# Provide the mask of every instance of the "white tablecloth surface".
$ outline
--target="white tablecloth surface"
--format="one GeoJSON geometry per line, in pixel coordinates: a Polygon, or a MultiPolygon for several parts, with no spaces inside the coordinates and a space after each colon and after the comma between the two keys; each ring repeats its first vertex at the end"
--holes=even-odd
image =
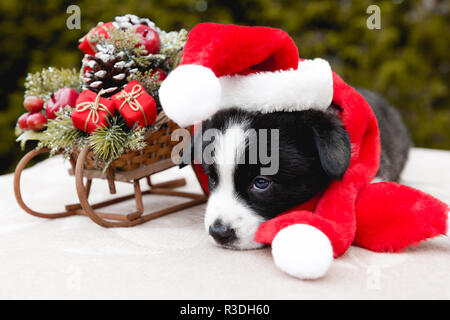
{"type": "MultiPolygon", "coordinates": [[[[254,299],[401,298],[450,298],[450,240],[443,236],[425,242],[400,254],[379,254],[352,246],[346,254],[335,261],[326,277],[315,281],[301,281],[279,271],[274,265],[269,248],[249,251],[234,251],[218,248],[210,243],[203,226],[204,204],[131,228],[105,229],[92,222],[89,218],[79,216],[53,220],[35,218],[22,211],[16,203],[13,193],[13,178],[11,174],[0,177],[0,298],[87,298],[202,299],[254,299]]],[[[67,165],[59,156],[40,163],[24,171],[22,183],[25,200],[33,207],[46,211],[61,209],[64,204],[77,202],[73,178],[67,174],[67,165]]],[[[403,176],[403,183],[430,193],[450,204],[450,152],[415,148],[411,153],[411,157],[403,176]]],[[[157,175],[154,182],[181,176],[187,177],[188,183],[182,190],[201,191],[190,167],[181,170],[173,168],[157,175]]],[[[144,205],[155,208],[183,201],[178,198],[159,196],[146,196],[144,205]]],[[[97,201],[110,197],[105,180],[94,180],[91,199],[97,201]]],[[[131,211],[135,202],[131,201],[110,208],[115,212],[131,211]]],[[[132,189],[130,184],[118,184],[118,194],[129,193],[132,189]]]]}

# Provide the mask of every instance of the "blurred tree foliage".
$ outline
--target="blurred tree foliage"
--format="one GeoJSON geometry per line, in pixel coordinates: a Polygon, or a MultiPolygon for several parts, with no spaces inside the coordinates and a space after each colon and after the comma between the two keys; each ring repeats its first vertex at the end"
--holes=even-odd
{"type": "Polygon", "coordinates": [[[0,90],[0,173],[11,171],[23,153],[15,141],[14,128],[17,117],[25,111],[22,106],[24,78],[28,72],[36,72],[47,66],[64,67],[80,67],[81,52],[77,49],[77,40],[99,21],[110,21],[114,16],[130,13],[149,18],[167,31],[182,28],[190,29],[198,23],[208,21],[249,25],[262,25],[285,29],[293,38],[299,47],[300,55],[306,58],[323,57],[329,60],[332,66],[345,80],[353,85],[374,90],[385,96],[387,100],[400,109],[411,131],[417,146],[450,149],[450,98],[448,89],[450,65],[448,55],[450,33],[449,4],[446,0],[329,1],[271,0],[146,0],[83,0],[79,1],[49,0],[19,1],[0,0],[0,72],[2,80],[0,90]],[[81,9],[81,30],[70,30],[66,27],[67,7],[76,3],[81,9]],[[377,4],[381,9],[381,30],[369,30],[365,24],[370,14],[366,14],[367,6],[377,4]]]}

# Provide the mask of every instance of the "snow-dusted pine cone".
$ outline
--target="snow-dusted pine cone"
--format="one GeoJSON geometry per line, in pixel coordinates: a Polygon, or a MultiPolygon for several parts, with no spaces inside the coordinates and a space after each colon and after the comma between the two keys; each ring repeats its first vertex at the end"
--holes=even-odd
{"type": "Polygon", "coordinates": [[[156,27],[155,23],[150,20],[146,18],[141,18],[135,15],[131,14],[127,14],[123,16],[116,16],[113,25],[117,28],[123,29],[127,29],[133,26],[142,24],[147,26],[151,28],[157,32],[159,35],[162,31],[157,27],[156,27]]]}
{"type": "Polygon", "coordinates": [[[105,96],[108,97],[120,91],[127,83],[127,77],[135,70],[129,70],[132,63],[127,63],[123,61],[121,55],[111,55],[101,52],[97,52],[95,56],[85,55],[83,62],[83,67],[87,69],[84,75],[83,83],[84,85],[84,89],[88,89],[95,92],[99,92],[102,88],[106,92],[105,96]]]}

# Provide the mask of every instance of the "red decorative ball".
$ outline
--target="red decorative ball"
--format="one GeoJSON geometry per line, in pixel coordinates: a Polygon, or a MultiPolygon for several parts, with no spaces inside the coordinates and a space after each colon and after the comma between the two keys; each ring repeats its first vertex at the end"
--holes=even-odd
{"type": "Polygon", "coordinates": [[[27,118],[27,124],[30,130],[39,131],[43,129],[44,129],[46,122],[47,124],[47,119],[43,114],[38,112],[39,113],[34,113],[29,115],[27,118]]]}
{"type": "Polygon", "coordinates": [[[156,31],[155,31],[151,28],[145,25],[140,25],[136,27],[136,33],[137,33],[141,34],[143,39],[142,43],[145,47],[149,55],[150,54],[155,54],[159,52],[161,47],[161,44],[159,36],[156,31]]]}
{"type": "Polygon", "coordinates": [[[23,114],[19,117],[17,122],[20,128],[20,129],[25,130],[29,130],[29,127],[27,123],[28,116],[31,114],[28,112],[23,114]]]}
{"type": "Polygon", "coordinates": [[[62,108],[62,107],[69,106],[73,108],[75,107],[76,101],[78,97],[78,92],[71,88],[62,88],[55,92],[51,97],[47,104],[46,108],[46,112],[48,119],[55,119],[57,114],[54,114],[62,108]]]}
{"type": "Polygon", "coordinates": [[[24,101],[24,106],[30,113],[38,112],[43,109],[44,102],[40,97],[36,96],[28,96],[24,101]]]}
{"type": "Polygon", "coordinates": [[[106,22],[108,23],[100,24],[96,27],[92,28],[81,40],[80,38],[80,45],[77,47],[80,49],[86,54],[93,55],[98,51],[96,47],[97,42],[96,44],[95,40],[96,36],[98,36],[102,35],[106,38],[109,38],[109,30],[113,28],[114,28],[114,26],[112,22],[106,22]]]}

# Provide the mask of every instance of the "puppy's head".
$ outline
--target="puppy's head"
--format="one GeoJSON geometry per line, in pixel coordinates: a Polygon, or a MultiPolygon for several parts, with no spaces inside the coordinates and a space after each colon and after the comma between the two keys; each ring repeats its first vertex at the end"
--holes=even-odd
{"type": "Polygon", "coordinates": [[[253,240],[256,231],[261,223],[278,215],[291,208],[307,201],[326,188],[333,179],[341,179],[349,164],[350,158],[350,142],[347,133],[334,113],[309,110],[297,112],[278,112],[266,114],[230,109],[218,113],[204,123],[192,141],[192,155],[196,154],[196,158],[201,160],[203,169],[209,178],[210,195],[207,206],[205,220],[205,227],[214,243],[231,249],[249,249],[263,246],[253,240]]]}

